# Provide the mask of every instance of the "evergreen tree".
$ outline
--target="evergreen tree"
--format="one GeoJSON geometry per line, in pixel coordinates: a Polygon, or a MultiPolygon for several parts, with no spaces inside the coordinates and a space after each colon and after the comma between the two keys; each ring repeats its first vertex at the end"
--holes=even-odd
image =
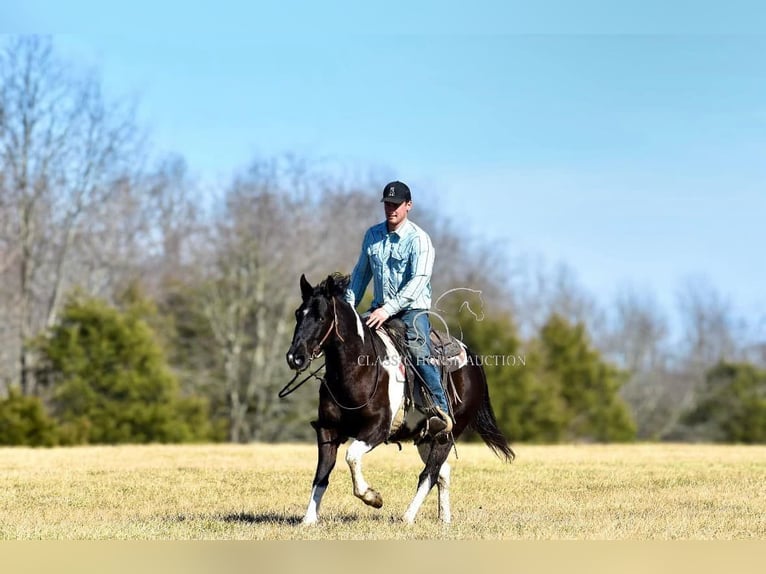
{"type": "Polygon", "coordinates": [[[463,313],[461,322],[453,322],[452,330],[454,335],[459,336],[477,356],[478,361],[482,363],[487,379],[490,397],[499,427],[509,440],[525,442],[555,442],[560,439],[565,419],[564,405],[559,396],[558,389],[545,378],[534,375],[537,358],[524,352],[514,324],[509,314],[478,320],[463,313]]]}
{"type": "Polygon", "coordinates": [[[224,367],[208,320],[204,314],[199,291],[192,286],[177,284],[166,287],[166,294],[159,304],[159,311],[164,320],[160,328],[167,343],[167,359],[178,377],[182,391],[203,396],[207,399],[210,406],[210,415],[214,430],[215,440],[226,440],[228,425],[228,400],[225,387],[221,382],[224,376],[224,367]]]}
{"type": "Polygon", "coordinates": [[[692,427],[696,437],[720,442],[761,443],[766,442],[766,372],[746,363],[730,363],[722,362],[708,371],[704,387],[695,406],[682,417],[682,423],[692,427]]]}
{"type": "Polygon", "coordinates": [[[541,360],[539,376],[557,389],[557,393],[565,406],[566,417],[563,439],[586,439],[598,441],[621,441],[632,440],[635,436],[635,427],[627,407],[617,393],[626,379],[626,375],[602,359],[599,353],[590,346],[583,324],[572,325],[560,316],[553,314],[541,330],[538,345],[541,360]]]}
{"type": "Polygon", "coordinates": [[[182,398],[179,393],[178,382],[167,366],[162,350],[149,326],[142,316],[146,314],[148,308],[134,301],[124,313],[98,300],[74,297],[68,302],[63,311],[59,322],[38,345],[45,369],[45,377],[51,388],[53,414],[62,424],[61,441],[95,443],[132,443],[196,441],[209,439],[211,430],[205,402],[197,398],[182,398]]]}
{"type": "Polygon", "coordinates": [[[54,446],[59,441],[55,421],[49,417],[39,397],[24,396],[18,387],[11,387],[7,398],[0,400],[0,445],[49,446],[54,446]]]}
{"type": "Polygon", "coordinates": [[[500,428],[511,441],[552,443],[566,440],[623,441],[635,438],[635,427],[626,406],[617,393],[626,376],[604,360],[590,345],[583,325],[572,326],[558,315],[552,316],[541,330],[539,337],[524,345],[519,338],[512,318],[507,314],[476,321],[463,313],[461,321],[451,321],[452,332],[464,340],[482,363],[487,378],[492,404],[500,428]]]}

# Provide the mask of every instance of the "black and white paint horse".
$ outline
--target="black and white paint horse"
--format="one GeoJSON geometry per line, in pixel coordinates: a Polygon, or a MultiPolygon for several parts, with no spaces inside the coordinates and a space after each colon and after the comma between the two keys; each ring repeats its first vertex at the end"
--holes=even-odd
{"type": "MultiPolygon", "coordinates": [[[[358,314],[343,298],[348,282],[348,276],[332,275],[313,288],[303,275],[300,280],[302,303],[295,313],[296,323],[292,343],[286,356],[290,368],[300,372],[307,368],[313,359],[324,353],[326,369],[325,380],[319,391],[318,420],[312,422],[317,434],[318,462],[308,507],[302,523],[312,524],[317,522],[320,504],[336,462],[338,447],[350,438],[354,439],[346,454],[346,461],[350,467],[354,494],[368,505],[378,508],[382,507],[382,497],[366,482],[362,473],[362,456],[382,443],[416,439],[419,453],[426,466],[420,475],[415,496],[404,515],[404,521],[412,523],[427,494],[436,483],[438,490],[439,515],[445,523],[451,520],[449,497],[450,466],[447,460],[452,445],[450,441],[436,441],[422,432],[426,417],[409,417],[392,435],[392,424],[404,400],[404,383],[392,354],[393,350],[380,335],[364,324],[358,314]]],[[[472,360],[451,375],[459,401],[452,401],[455,423],[452,433],[455,439],[468,427],[473,428],[499,457],[511,462],[515,454],[497,426],[490,402],[485,374],[476,356],[467,350],[472,360]]]]}

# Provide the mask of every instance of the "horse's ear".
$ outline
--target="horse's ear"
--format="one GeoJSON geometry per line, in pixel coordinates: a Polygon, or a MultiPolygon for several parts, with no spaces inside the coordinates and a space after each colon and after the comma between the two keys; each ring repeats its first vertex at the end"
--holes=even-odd
{"type": "Polygon", "coordinates": [[[333,275],[329,275],[324,283],[327,297],[332,297],[336,294],[335,292],[336,290],[335,279],[333,275]]]}
{"type": "Polygon", "coordinates": [[[310,298],[313,293],[313,288],[307,280],[304,273],[302,274],[300,280],[300,286],[301,290],[302,298],[305,302],[309,297],[310,298]]]}

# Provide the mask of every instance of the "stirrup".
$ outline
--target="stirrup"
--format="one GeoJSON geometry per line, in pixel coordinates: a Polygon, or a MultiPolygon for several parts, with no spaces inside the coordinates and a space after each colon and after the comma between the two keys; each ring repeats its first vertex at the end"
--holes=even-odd
{"type": "Polygon", "coordinates": [[[428,419],[428,431],[431,436],[435,436],[442,433],[447,434],[451,432],[453,427],[453,422],[450,416],[438,407],[434,407],[435,414],[428,419]]]}

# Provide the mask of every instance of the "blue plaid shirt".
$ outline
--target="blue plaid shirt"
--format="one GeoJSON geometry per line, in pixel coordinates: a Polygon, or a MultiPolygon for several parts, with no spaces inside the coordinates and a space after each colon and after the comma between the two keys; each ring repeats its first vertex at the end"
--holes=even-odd
{"type": "Polygon", "coordinates": [[[358,261],[353,271],[345,298],[354,308],[361,299],[371,279],[373,280],[374,291],[373,308],[381,307],[391,315],[410,309],[431,309],[431,287],[430,282],[435,254],[429,235],[423,230],[407,219],[397,231],[388,233],[386,222],[375,225],[366,231],[358,261]]]}

